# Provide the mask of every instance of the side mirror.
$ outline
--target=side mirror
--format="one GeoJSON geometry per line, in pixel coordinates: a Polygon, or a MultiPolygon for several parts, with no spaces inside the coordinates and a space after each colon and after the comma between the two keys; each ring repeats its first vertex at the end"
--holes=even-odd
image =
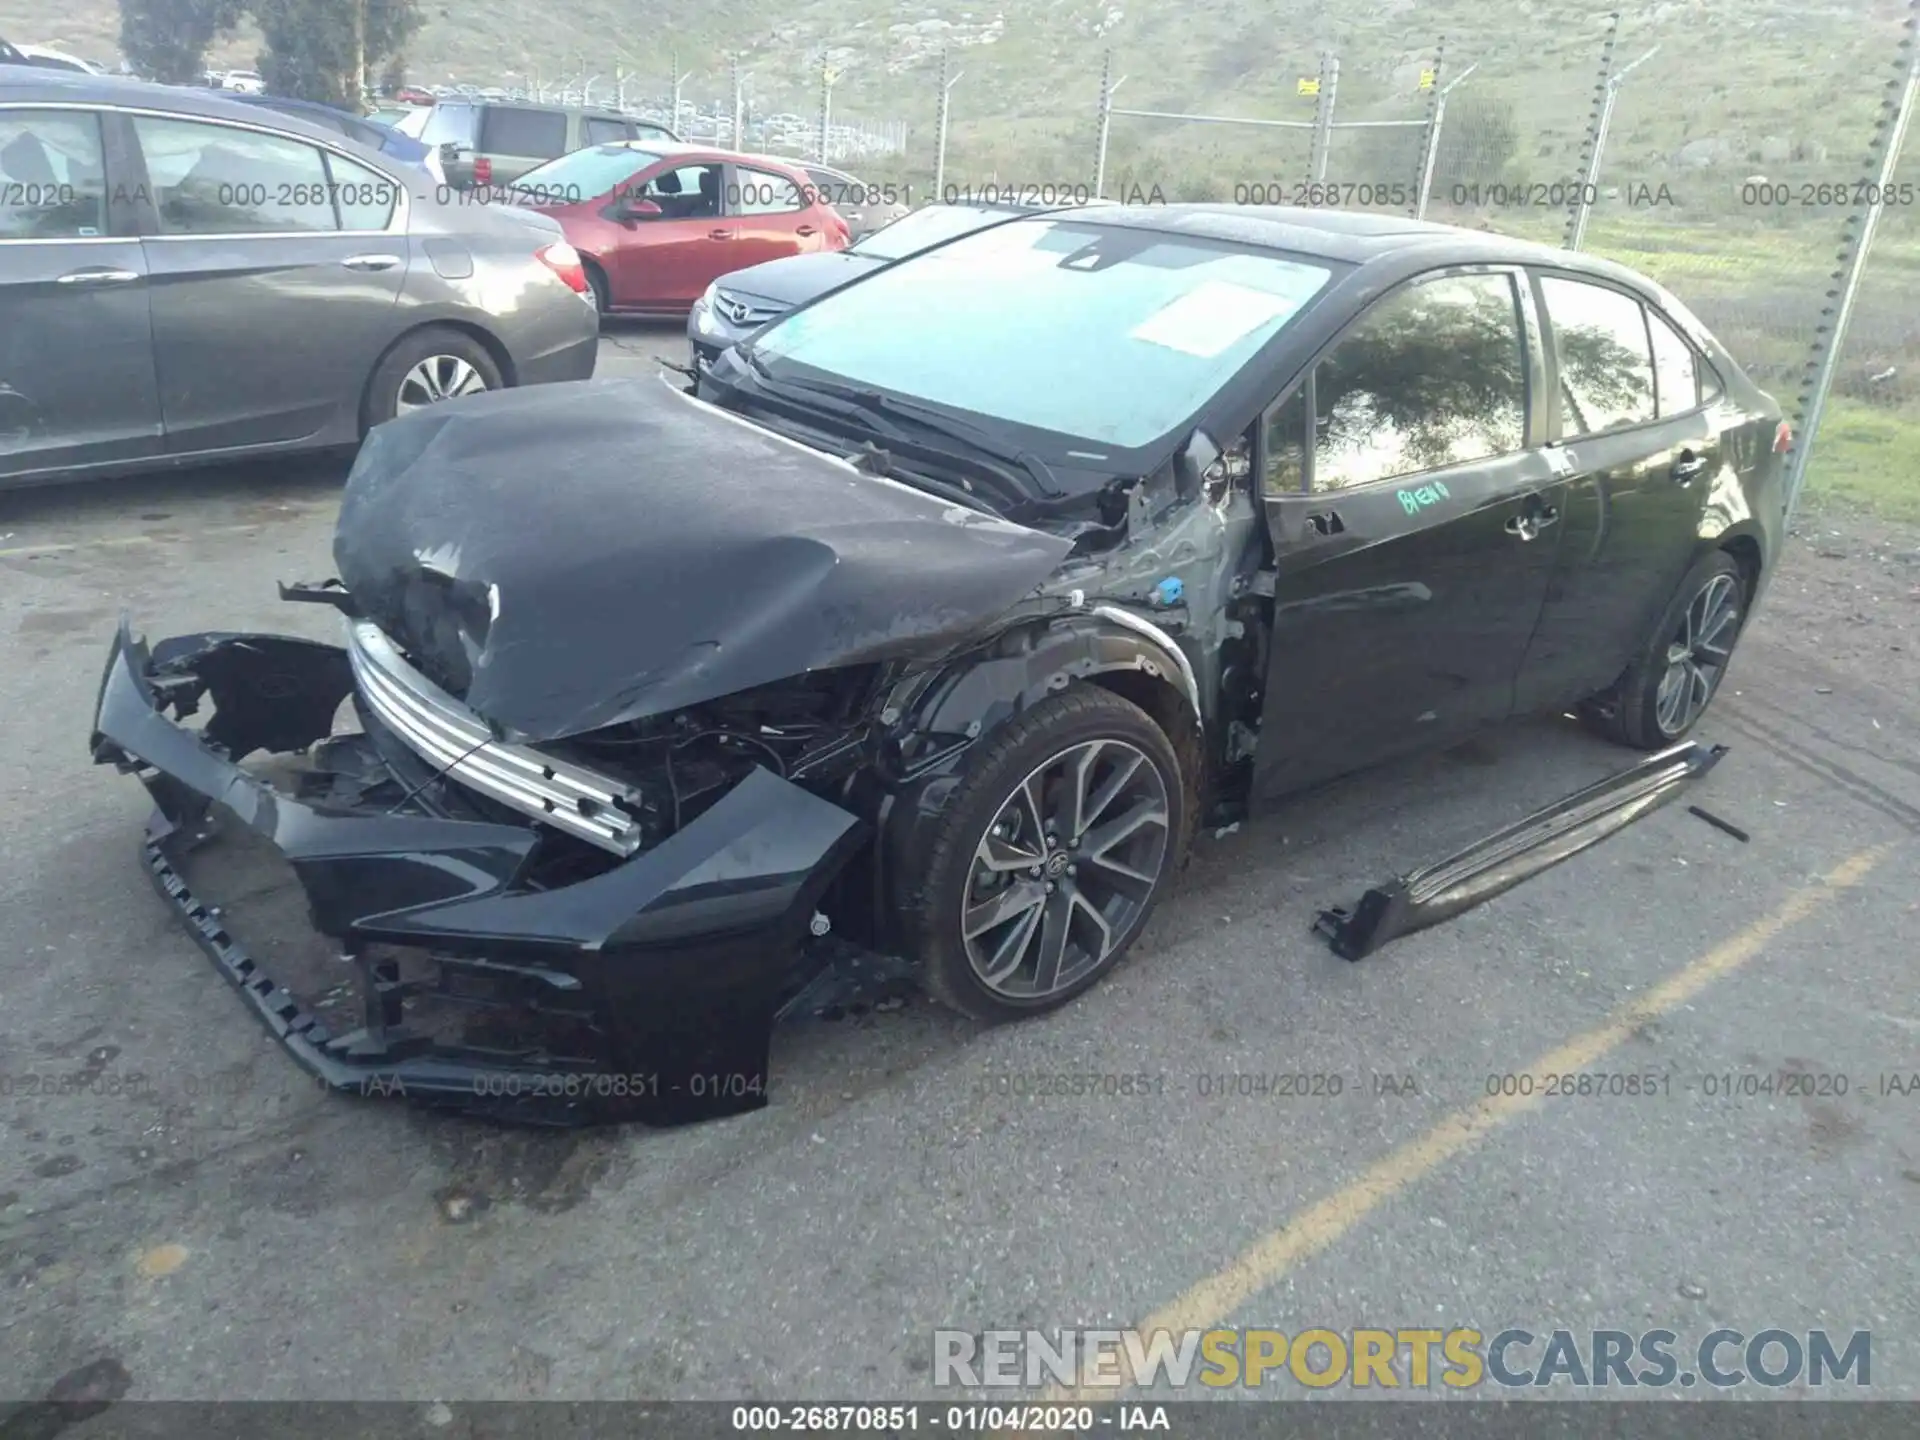
{"type": "Polygon", "coordinates": [[[650,199],[642,197],[631,197],[619,203],[618,212],[622,219],[637,220],[661,217],[664,212],[658,203],[650,199]]]}

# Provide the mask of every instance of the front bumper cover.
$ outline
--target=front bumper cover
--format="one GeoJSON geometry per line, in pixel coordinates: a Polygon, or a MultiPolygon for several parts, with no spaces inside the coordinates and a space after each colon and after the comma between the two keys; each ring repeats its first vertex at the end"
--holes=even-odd
{"type": "Polygon", "coordinates": [[[624,1120],[670,1126],[764,1107],[772,1030],[806,977],[809,923],[829,884],[866,837],[862,820],[761,768],[663,843],[568,884],[542,881],[542,855],[559,840],[546,828],[434,803],[434,788],[372,762],[377,736],[330,739],[335,715],[354,685],[344,649],[286,636],[212,633],[144,644],[122,619],[100,688],[91,743],[93,759],[139,774],[157,807],[143,844],[147,871],[209,957],[293,1057],[327,1087],[362,1094],[396,1095],[527,1122],[569,1124],[624,1120]],[[268,974],[188,881],[190,859],[229,817],[271,847],[299,879],[312,929],[330,941],[358,993],[347,1025],[268,974]],[[255,752],[324,754],[344,744],[344,761],[309,773],[290,789],[240,767],[255,752]],[[485,1018],[483,1039],[441,1020],[445,1008],[485,1018]],[[197,731],[180,724],[206,697],[214,710],[197,731]]]}

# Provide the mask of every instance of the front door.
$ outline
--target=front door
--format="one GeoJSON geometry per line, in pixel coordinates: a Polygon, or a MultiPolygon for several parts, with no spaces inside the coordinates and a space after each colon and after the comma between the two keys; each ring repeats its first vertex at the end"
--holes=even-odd
{"type": "Polygon", "coordinates": [[[0,479],[41,471],[136,460],[159,453],[161,437],[145,260],[126,204],[109,205],[110,186],[101,117],[88,111],[0,107],[0,479]]]}
{"type": "Polygon", "coordinates": [[[738,227],[731,270],[822,249],[825,243],[822,227],[801,188],[782,175],[735,164],[731,169],[728,185],[729,207],[738,227]]]}
{"type": "Polygon", "coordinates": [[[1328,350],[1265,421],[1261,461],[1266,510],[1275,554],[1272,634],[1257,762],[1256,790],[1276,795],[1443,741],[1510,715],[1516,678],[1552,572],[1567,483],[1542,443],[1537,323],[1523,277],[1508,267],[1481,267],[1420,277],[1376,301],[1328,350]]]}
{"type": "Polygon", "coordinates": [[[367,377],[395,333],[396,305],[409,259],[400,186],[384,175],[304,140],[254,127],[137,115],[132,121],[148,174],[155,232],[144,244],[152,287],[152,316],[167,451],[176,454],[297,441],[330,429],[354,439],[367,377]]]}
{"type": "Polygon", "coordinates": [[[662,312],[685,312],[717,276],[735,267],[737,223],[727,216],[723,193],[724,166],[719,161],[660,165],[640,173],[622,187],[621,197],[653,202],[660,212],[623,219],[627,233],[605,256],[613,298],[618,307],[662,312]]]}

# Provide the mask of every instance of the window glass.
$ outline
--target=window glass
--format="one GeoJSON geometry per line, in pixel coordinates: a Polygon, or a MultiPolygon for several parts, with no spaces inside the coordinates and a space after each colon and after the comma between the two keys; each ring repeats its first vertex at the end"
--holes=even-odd
{"type": "Polygon", "coordinates": [[[1661,415],[1678,414],[1694,408],[1699,402],[1698,373],[1692,346],[1667,322],[1650,308],[1647,313],[1651,335],[1658,408],[1661,415]]]}
{"type": "Polygon", "coordinates": [[[1653,371],[1645,313],[1638,301],[1616,290],[1558,277],[1543,277],[1542,285],[1548,316],[1555,334],[1565,401],[1569,395],[1578,407],[1578,416],[1569,414],[1565,428],[1568,433],[1592,433],[1651,420],[1656,414],[1653,371]]]}
{"type": "Polygon", "coordinates": [[[337,155],[328,154],[326,161],[339,214],[339,228],[346,231],[383,231],[391,224],[398,202],[399,188],[389,177],[337,155]]]}
{"type": "Polygon", "coordinates": [[[1724,382],[1712,363],[1701,359],[1699,365],[1702,403],[1709,403],[1720,398],[1725,389],[1724,382]]]}
{"type": "Polygon", "coordinates": [[[483,153],[516,157],[557,158],[568,151],[568,124],[565,112],[526,109],[496,105],[485,108],[477,148],[483,153]]]}
{"type": "Polygon", "coordinates": [[[805,202],[798,187],[788,179],[768,172],[742,167],[737,169],[738,181],[734,213],[745,215],[788,213],[805,208],[805,202]]]}
{"type": "Polygon", "coordinates": [[[1306,417],[1306,385],[1302,383],[1287,400],[1269,412],[1265,428],[1263,491],[1268,494],[1298,493],[1304,489],[1307,434],[1306,417]]]}
{"type": "Polygon", "coordinates": [[[642,170],[659,162],[659,154],[619,144],[582,149],[529,170],[513,183],[512,189],[528,192],[536,203],[575,203],[611,194],[620,199],[640,193],[640,188],[627,183],[642,170]]]}
{"type": "Polygon", "coordinates": [[[669,140],[673,138],[672,133],[667,127],[642,122],[635,122],[634,127],[636,138],[644,140],[669,140]]]}
{"type": "Polygon", "coordinates": [[[319,148],[289,138],[219,125],[135,115],[133,124],[146,161],[163,234],[219,234],[333,231],[337,226],[326,169],[319,148]]]}
{"type": "Polygon", "coordinates": [[[1312,474],[1315,491],[1337,490],[1511,453],[1524,447],[1526,401],[1526,364],[1515,288],[1508,275],[1452,276],[1419,282],[1376,303],[1319,365],[1316,374],[1317,433],[1312,474]]]}
{"type": "Polygon", "coordinates": [[[774,375],[815,372],[957,410],[1051,431],[1096,446],[1143,447],[1172,435],[1299,314],[1331,279],[1331,269],[1193,236],[1103,226],[1069,218],[1035,217],[980,230],[882,268],[774,322],[755,338],[754,351],[774,375]],[[941,337],[938,345],[901,345],[897,338],[903,319],[941,337]]]}
{"type": "Polygon", "coordinates": [[[429,145],[455,144],[463,148],[472,148],[475,142],[476,108],[469,103],[441,103],[408,117],[397,128],[429,145]]]}
{"type": "Polygon", "coordinates": [[[686,165],[655,175],[640,188],[638,197],[651,200],[661,207],[663,218],[714,218],[722,215],[720,165],[686,165]]]}
{"type": "Polygon", "coordinates": [[[583,141],[586,146],[620,142],[631,137],[631,127],[624,120],[597,116],[585,116],[583,120],[583,141]]]}
{"type": "Polygon", "coordinates": [[[107,229],[102,139],[97,117],[82,111],[0,110],[0,240],[70,238],[106,235],[107,229]]]}

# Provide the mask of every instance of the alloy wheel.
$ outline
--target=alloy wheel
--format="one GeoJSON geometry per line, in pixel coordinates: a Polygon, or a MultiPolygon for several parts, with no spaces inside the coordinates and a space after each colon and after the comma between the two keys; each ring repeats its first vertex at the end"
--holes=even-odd
{"type": "Polygon", "coordinates": [[[1689,602],[1678,629],[1667,648],[1665,669],[1656,694],[1656,720],[1664,736],[1676,736],[1685,732],[1707,707],[1722,677],[1738,633],[1741,613],[1740,586],[1733,575],[1719,574],[1712,577],[1689,602]]]}
{"type": "Polygon", "coordinates": [[[444,354],[427,357],[408,370],[399,387],[395,413],[402,414],[451,398],[483,392],[488,388],[485,376],[468,361],[457,356],[444,354]]]}
{"type": "Polygon", "coordinates": [[[1152,897],[1169,854],[1172,819],[1166,778],[1144,751],[1122,740],[1093,740],[1069,748],[1035,768],[1003,802],[977,847],[962,902],[961,927],[968,960],[981,985],[1001,996],[1030,1003],[1062,992],[1101,966],[1131,934],[1152,897]]]}

